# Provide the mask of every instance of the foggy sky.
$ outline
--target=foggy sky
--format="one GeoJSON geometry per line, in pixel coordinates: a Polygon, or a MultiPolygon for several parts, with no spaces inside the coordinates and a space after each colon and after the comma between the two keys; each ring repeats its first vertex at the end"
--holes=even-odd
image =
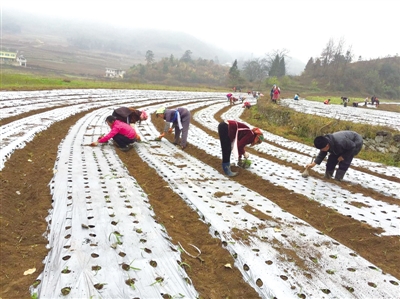
{"type": "Polygon", "coordinates": [[[129,28],[150,28],[185,32],[199,39],[228,51],[242,51],[253,53],[255,57],[260,57],[275,50],[286,49],[289,56],[299,59],[305,63],[312,57],[318,57],[330,39],[338,43],[340,39],[344,40],[344,52],[351,47],[355,61],[361,55],[363,59],[378,58],[400,54],[400,49],[398,37],[399,31],[397,7],[398,0],[233,0],[110,0],[80,0],[47,0],[1,0],[1,10],[12,7],[27,11],[35,15],[44,14],[69,19],[87,19],[129,28]]]}

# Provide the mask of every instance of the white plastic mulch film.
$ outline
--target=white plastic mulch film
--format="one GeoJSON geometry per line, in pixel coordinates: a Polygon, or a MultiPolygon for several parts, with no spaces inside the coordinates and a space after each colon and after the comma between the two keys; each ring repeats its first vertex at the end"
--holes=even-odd
{"type": "MultiPolygon", "coordinates": [[[[48,107],[52,110],[19,120],[1,127],[2,166],[15,149],[30,141],[34,135],[65,117],[93,108],[99,108],[80,119],[70,130],[60,146],[53,179],[50,184],[54,205],[48,217],[49,253],[45,260],[45,270],[39,276],[41,283],[30,291],[40,298],[198,298],[198,294],[188,275],[180,265],[180,250],[170,242],[167,231],[154,220],[154,214],[145,194],[121,162],[112,145],[107,144],[93,148],[84,145],[96,140],[99,135],[109,130],[103,119],[121,105],[132,106],[152,112],[161,106],[183,105],[191,110],[201,108],[192,117],[216,132],[218,123],[213,116],[229,104],[224,93],[164,92],[160,91],[60,90],[54,91],[4,93],[1,101],[2,117],[6,113],[13,116],[34,109],[48,107]]],[[[229,179],[216,170],[175,147],[166,141],[154,143],[150,140],[159,134],[150,121],[145,121],[138,129],[144,143],[134,144],[140,158],[160,174],[160,178],[209,224],[211,234],[221,239],[222,243],[235,257],[235,265],[241,272],[245,280],[264,298],[397,298],[399,291],[399,281],[345,246],[318,231],[310,225],[285,211],[265,197],[229,179]],[[232,236],[238,229],[249,233],[248,243],[237,242],[232,236]],[[263,219],[253,216],[247,209],[266,215],[263,219]],[[292,257],[304,261],[300,268],[292,257]]],[[[303,178],[299,172],[289,167],[252,155],[252,166],[249,170],[265,180],[306,196],[338,212],[383,230],[382,235],[399,236],[399,207],[354,193],[314,177],[303,178]],[[348,203],[355,201],[369,203],[359,208],[348,203]]],[[[265,138],[279,144],[277,148],[266,142],[253,148],[288,162],[301,165],[308,164],[316,149],[265,132],[265,138]]],[[[220,141],[192,124],[189,133],[189,143],[216,157],[221,157],[220,141]]],[[[346,177],[355,181],[374,179],[374,191],[399,199],[399,183],[350,169],[346,177]]],[[[377,173],[400,178],[400,169],[356,159],[352,163],[377,173]]],[[[242,105],[236,104],[224,114],[223,118],[240,120],[242,105]]],[[[305,107],[307,101],[300,101],[305,107]]],[[[323,172],[323,166],[316,171],[323,172]]],[[[249,99],[252,104],[257,100],[249,99]]]]}

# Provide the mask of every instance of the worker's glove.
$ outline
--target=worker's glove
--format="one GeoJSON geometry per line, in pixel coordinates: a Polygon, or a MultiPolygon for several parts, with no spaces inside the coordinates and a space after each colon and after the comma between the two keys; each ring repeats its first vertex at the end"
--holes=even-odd
{"type": "Polygon", "coordinates": [[[93,146],[97,146],[98,144],[98,142],[96,141],[94,142],[93,142],[89,145],[93,146]]]}
{"type": "Polygon", "coordinates": [[[168,129],[168,133],[171,134],[173,130],[172,127],[168,129]]]}
{"type": "Polygon", "coordinates": [[[141,137],[138,135],[137,134],[135,138],[137,142],[140,142],[141,141],[141,137]]]}
{"type": "Polygon", "coordinates": [[[245,151],[243,155],[245,159],[248,159],[249,158],[249,154],[246,152],[245,151]]]}

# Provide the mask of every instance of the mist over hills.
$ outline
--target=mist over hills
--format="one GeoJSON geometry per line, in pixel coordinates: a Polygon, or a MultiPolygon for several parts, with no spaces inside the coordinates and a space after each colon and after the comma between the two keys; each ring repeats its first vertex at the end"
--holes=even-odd
{"type": "MultiPolygon", "coordinates": [[[[103,71],[105,67],[128,69],[134,64],[140,63],[145,64],[145,56],[148,49],[153,52],[156,61],[172,55],[179,59],[189,49],[192,53],[192,59],[200,58],[214,61],[224,65],[231,65],[236,58],[239,68],[247,60],[255,58],[251,52],[235,52],[233,43],[233,50],[229,52],[214,46],[191,35],[181,32],[151,29],[137,29],[118,27],[111,24],[74,19],[69,20],[46,16],[31,15],[23,11],[3,10],[2,21],[3,38],[2,43],[2,50],[21,51],[28,60],[28,64],[39,65],[47,48],[60,53],[65,52],[70,55],[85,56],[86,60],[98,60],[99,66],[91,65],[96,70],[96,74],[103,71]],[[89,59],[92,54],[95,59],[89,59]]],[[[287,65],[287,74],[298,75],[304,70],[305,64],[297,59],[288,57],[286,61],[287,65]]],[[[60,62],[66,63],[67,58],[59,58],[60,62]]],[[[52,64],[58,69],[63,66],[52,64]]],[[[89,74],[92,67],[87,67],[89,74]]],[[[47,67],[52,68],[48,63],[47,67]]]]}

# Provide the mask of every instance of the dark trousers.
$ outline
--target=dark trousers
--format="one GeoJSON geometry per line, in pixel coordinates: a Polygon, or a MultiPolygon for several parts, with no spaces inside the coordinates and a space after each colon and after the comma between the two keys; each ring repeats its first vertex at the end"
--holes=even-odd
{"type": "Polygon", "coordinates": [[[121,134],[116,134],[113,138],[113,139],[116,143],[118,147],[125,147],[129,144],[133,143],[136,141],[133,139],[131,139],[121,134]]]}
{"type": "Polygon", "coordinates": [[[339,169],[345,171],[347,171],[353,159],[353,156],[344,160],[340,162],[338,161],[339,155],[336,155],[331,153],[328,158],[326,166],[326,171],[332,172],[334,171],[337,164],[339,163],[339,169]]]}
{"type": "Polygon", "coordinates": [[[232,149],[231,146],[231,142],[228,135],[228,124],[224,122],[221,122],[218,126],[218,132],[221,145],[222,153],[222,163],[229,163],[232,149]]]}

